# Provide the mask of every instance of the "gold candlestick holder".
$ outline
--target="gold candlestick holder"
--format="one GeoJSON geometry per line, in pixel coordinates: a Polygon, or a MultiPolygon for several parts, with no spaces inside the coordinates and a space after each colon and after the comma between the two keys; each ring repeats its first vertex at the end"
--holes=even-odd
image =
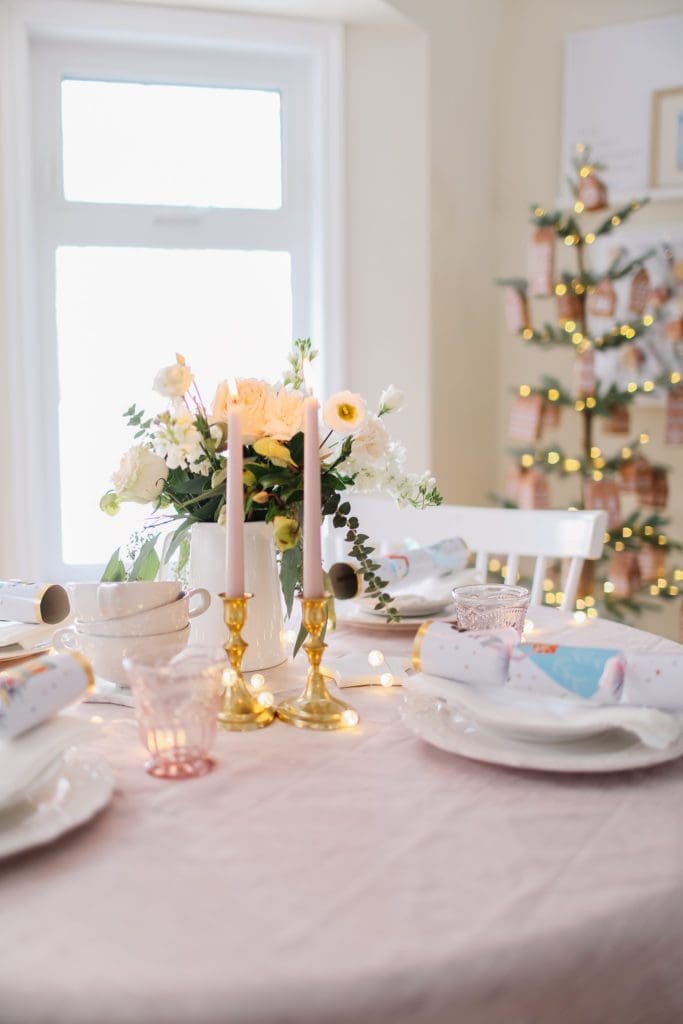
{"type": "Polygon", "coordinates": [[[277,706],[277,714],[280,719],[297,727],[318,730],[334,730],[353,727],[359,722],[358,713],[346,703],[329,694],[325,677],[320,667],[322,658],[327,645],[323,641],[322,634],[327,621],[328,606],[326,597],[316,598],[301,597],[303,623],[308,633],[308,639],[303,645],[310,664],[304,689],[298,697],[287,699],[277,706]]]}
{"type": "Polygon", "coordinates": [[[230,679],[227,686],[223,707],[218,716],[219,725],[224,729],[234,731],[246,731],[264,727],[270,724],[275,716],[274,708],[261,703],[251,690],[243,676],[242,663],[247,644],[242,637],[242,632],[247,616],[247,603],[252,595],[248,594],[238,597],[230,597],[220,593],[224,606],[224,619],[229,631],[229,638],[225,648],[231,666],[230,679]]]}

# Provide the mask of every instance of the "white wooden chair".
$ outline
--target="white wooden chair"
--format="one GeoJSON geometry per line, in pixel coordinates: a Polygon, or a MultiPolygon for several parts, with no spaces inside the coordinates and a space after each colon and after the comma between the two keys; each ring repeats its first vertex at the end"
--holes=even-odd
{"type": "MultiPolygon", "coordinates": [[[[378,553],[389,553],[397,542],[412,540],[424,546],[447,538],[461,537],[476,556],[476,568],[485,580],[490,554],[505,555],[507,567],[505,583],[515,583],[521,557],[536,558],[531,591],[530,604],[541,604],[548,560],[567,559],[569,563],[563,585],[562,611],[573,609],[584,560],[596,560],[602,553],[607,520],[606,512],[600,511],[529,510],[447,505],[421,510],[411,508],[399,509],[390,501],[359,496],[350,498],[353,514],[358,517],[361,530],[375,542],[378,553]]],[[[336,558],[342,556],[343,540],[340,535],[335,538],[336,558]]]]}

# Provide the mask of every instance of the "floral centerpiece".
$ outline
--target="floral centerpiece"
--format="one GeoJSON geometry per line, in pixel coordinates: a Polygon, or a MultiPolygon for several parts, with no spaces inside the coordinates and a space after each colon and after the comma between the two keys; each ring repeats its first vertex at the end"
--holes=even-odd
{"type": "MultiPolygon", "coordinates": [[[[152,388],[168,400],[168,408],[151,418],[133,404],[123,416],[135,431],[135,444],[124,454],[112,480],[113,487],[100,499],[101,510],[114,516],[124,501],[152,504],[151,518],[133,546],[132,565],[126,566],[118,549],[107,564],[104,580],[154,578],[160,568],[156,547],[162,525],[176,523],[166,558],[180,550],[180,562],[187,558],[187,530],[195,523],[225,523],[225,501],[227,410],[230,402],[241,405],[244,440],[244,520],[272,522],[279,559],[281,583],[289,614],[302,572],[301,520],[303,491],[303,444],[302,421],[306,366],[317,356],[308,338],[294,341],[285,375],[277,387],[257,379],[237,379],[231,389],[227,381],[219,382],[212,404],[205,404],[186,359],[177,354],[175,364],[159,370],[152,388]]],[[[326,431],[321,446],[322,517],[332,517],[333,526],[345,529],[351,557],[357,560],[368,594],[390,619],[398,617],[373,558],[373,548],[352,511],[346,493],[371,492],[392,496],[398,503],[422,508],[442,502],[432,475],[406,473],[404,447],[391,437],[384,421],[403,406],[404,395],[392,386],[382,393],[376,413],[369,410],[362,396],[345,390],[332,395],[323,403],[322,414],[326,431]]]]}

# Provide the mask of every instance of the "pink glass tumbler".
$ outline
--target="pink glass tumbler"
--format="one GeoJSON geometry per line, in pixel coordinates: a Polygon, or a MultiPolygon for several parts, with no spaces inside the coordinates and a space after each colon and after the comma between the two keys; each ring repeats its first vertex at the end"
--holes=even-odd
{"type": "Polygon", "coordinates": [[[145,764],[146,770],[155,777],[169,779],[183,779],[202,776],[212,769],[213,762],[209,755],[216,733],[218,712],[221,706],[225,688],[225,672],[229,667],[224,651],[190,647],[173,656],[161,654],[153,649],[123,660],[136,702],[136,713],[141,740],[151,755],[145,764]]]}

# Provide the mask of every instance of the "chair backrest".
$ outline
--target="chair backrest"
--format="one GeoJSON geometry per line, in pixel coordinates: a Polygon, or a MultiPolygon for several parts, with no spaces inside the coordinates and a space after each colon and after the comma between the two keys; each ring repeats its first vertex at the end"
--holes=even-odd
{"type": "Polygon", "coordinates": [[[563,585],[562,610],[570,610],[574,605],[584,559],[598,559],[602,553],[607,520],[606,512],[599,511],[531,510],[444,505],[424,510],[409,508],[399,509],[391,501],[359,496],[351,499],[353,514],[358,517],[363,531],[376,543],[378,553],[389,553],[395,543],[410,540],[425,546],[447,538],[461,537],[476,556],[476,568],[485,580],[490,555],[504,555],[507,566],[505,582],[516,582],[521,557],[531,556],[536,559],[531,590],[531,604],[541,604],[543,597],[543,584],[549,559],[568,559],[569,563],[563,585]]]}

